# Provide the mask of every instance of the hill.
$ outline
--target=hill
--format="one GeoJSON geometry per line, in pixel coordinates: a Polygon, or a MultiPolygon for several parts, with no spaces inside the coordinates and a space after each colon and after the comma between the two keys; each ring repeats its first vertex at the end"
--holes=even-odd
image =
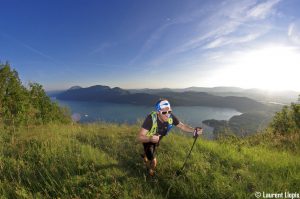
{"type": "Polygon", "coordinates": [[[0,156],[1,160],[0,169],[1,174],[0,193],[3,198],[154,198],[166,198],[169,189],[168,198],[255,198],[254,194],[258,192],[275,193],[287,191],[293,193],[299,191],[300,183],[300,153],[284,150],[280,147],[274,147],[269,140],[263,142],[263,138],[253,139],[250,143],[245,140],[210,141],[198,139],[183,174],[174,179],[174,172],[181,167],[192,143],[193,139],[174,132],[162,141],[157,153],[158,161],[157,176],[153,178],[147,178],[145,168],[139,155],[143,147],[135,141],[139,125],[132,126],[102,123],[99,124],[74,125],[45,125],[22,129],[12,134],[8,133],[1,129],[0,140],[0,156]]]}
{"type": "Polygon", "coordinates": [[[171,88],[151,89],[129,89],[130,92],[135,93],[143,92],[144,93],[155,94],[163,92],[185,92],[189,91],[200,92],[205,92],[214,95],[226,97],[227,96],[245,97],[250,98],[254,100],[266,103],[274,103],[272,102],[283,104],[288,104],[292,102],[296,102],[297,101],[297,97],[299,92],[291,91],[271,91],[260,89],[245,89],[237,87],[189,87],[187,88],[177,88],[169,89],[171,88]]]}
{"type": "Polygon", "coordinates": [[[233,134],[237,136],[247,136],[259,132],[269,126],[272,126],[272,131],[281,136],[293,139],[298,140],[300,125],[300,95],[297,103],[293,103],[289,106],[285,106],[279,111],[275,112],[269,111],[270,112],[262,111],[254,111],[245,113],[238,116],[234,116],[227,121],[225,120],[216,120],[212,119],[203,121],[203,123],[214,128],[213,132],[215,137],[231,135],[233,134]]]}
{"type": "Polygon", "coordinates": [[[267,127],[269,124],[274,114],[273,112],[261,111],[254,111],[250,112],[244,113],[243,114],[231,117],[228,121],[224,120],[218,120],[212,119],[203,121],[203,123],[209,126],[214,128],[213,132],[215,137],[217,137],[220,135],[224,134],[224,132],[236,134],[234,135],[238,136],[242,136],[242,137],[257,133],[259,131],[267,127]]]}
{"type": "Polygon", "coordinates": [[[57,95],[57,98],[63,100],[95,101],[103,102],[124,103],[132,104],[153,106],[158,99],[162,97],[168,98],[174,105],[179,106],[206,106],[217,107],[232,108],[242,112],[246,112],[250,110],[266,110],[270,108],[267,106],[254,100],[247,98],[243,97],[239,97],[229,96],[225,97],[212,95],[204,92],[195,92],[191,91],[181,92],[173,92],[167,91],[163,92],[159,92],[155,94],[145,93],[131,93],[127,90],[116,87],[117,88],[112,88],[105,86],[98,85],[94,86],[85,88],[70,89],[64,92],[57,95]]]}
{"type": "Polygon", "coordinates": [[[161,95],[171,100],[172,104],[180,106],[188,105],[192,105],[217,107],[221,107],[232,108],[237,110],[241,112],[244,112],[256,110],[265,110],[269,109],[269,107],[263,104],[249,98],[244,97],[240,97],[230,96],[224,97],[212,95],[204,92],[200,92],[186,91],[188,92],[177,93],[173,92],[169,92],[159,93],[161,95]]]}
{"type": "Polygon", "coordinates": [[[214,93],[223,92],[233,92],[233,93],[237,92],[241,92],[245,90],[245,89],[240,88],[236,87],[197,87],[193,86],[195,87],[179,88],[165,88],[151,89],[147,88],[145,89],[129,89],[129,91],[135,93],[142,92],[149,93],[153,94],[163,92],[185,92],[189,91],[200,92],[214,93]]]}
{"type": "Polygon", "coordinates": [[[77,88],[72,87],[68,90],[64,92],[59,94],[57,97],[59,99],[69,100],[88,101],[108,101],[118,97],[122,95],[127,95],[130,93],[117,87],[113,88],[106,86],[99,85],[95,85],[87,88],[75,87],[77,88]]]}

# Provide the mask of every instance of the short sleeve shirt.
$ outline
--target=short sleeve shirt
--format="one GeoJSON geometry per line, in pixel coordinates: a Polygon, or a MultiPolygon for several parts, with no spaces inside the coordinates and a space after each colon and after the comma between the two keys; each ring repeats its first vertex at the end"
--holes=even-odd
{"type": "MultiPolygon", "coordinates": [[[[157,132],[159,135],[164,136],[167,134],[168,124],[169,126],[168,122],[163,122],[158,119],[157,120],[157,126],[158,124],[157,132]]],[[[146,118],[143,124],[142,123],[142,128],[146,129],[146,130],[150,131],[151,127],[152,129],[152,123],[153,125],[151,114],[149,114],[146,118]]],[[[177,126],[179,124],[179,120],[178,119],[175,115],[171,113],[171,116],[173,120],[173,125],[177,126]]]]}

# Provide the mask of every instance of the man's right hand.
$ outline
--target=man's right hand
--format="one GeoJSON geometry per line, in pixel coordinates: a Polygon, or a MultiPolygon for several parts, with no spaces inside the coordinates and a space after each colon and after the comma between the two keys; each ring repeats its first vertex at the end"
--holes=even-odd
{"type": "Polygon", "coordinates": [[[150,137],[150,142],[154,143],[158,143],[159,141],[159,137],[161,136],[155,135],[154,135],[150,137]]]}

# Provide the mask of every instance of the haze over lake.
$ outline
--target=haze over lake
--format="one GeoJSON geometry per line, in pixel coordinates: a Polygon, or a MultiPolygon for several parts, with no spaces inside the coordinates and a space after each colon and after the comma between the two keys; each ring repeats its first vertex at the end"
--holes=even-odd
{"type": "MultiPolygon", "coordinates": [[[[126,104],[120,104],[97,102],[69,101],[56,100],[60,105],[69,107],[72,113],[73,114],[77,114],[80,118],[79,122],[93,122],[100,121],[135,124],[139,120],[143,120],[150,112],[154,110],[154,107],[148,106],[142,106],[126,104]]],[[[200,126],[202,121],[208,119],[227,120],[235,115],[240,115],[241,113],[233,109],[227,108],[208,107],[200,106],[172,106],[173,112],[181,121],[194,126],[200,126]]]]}

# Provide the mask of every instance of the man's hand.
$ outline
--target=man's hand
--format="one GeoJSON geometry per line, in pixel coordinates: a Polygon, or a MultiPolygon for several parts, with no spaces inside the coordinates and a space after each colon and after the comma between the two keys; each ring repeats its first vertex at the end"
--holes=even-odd
{"type": "Polygon", "coordinates": [[[154,143],[158,143],[159,141],[159,137],[161,136],[155,135],[154,135],[150,137],[150,142],[154,143]]]}
{"type": "Polygon", "coordinates": [[[202,135],[203,131],[202,127],[197,127],[194,129],[193,136],[194,137],[199,137],[197,136],[202,135]]]}

